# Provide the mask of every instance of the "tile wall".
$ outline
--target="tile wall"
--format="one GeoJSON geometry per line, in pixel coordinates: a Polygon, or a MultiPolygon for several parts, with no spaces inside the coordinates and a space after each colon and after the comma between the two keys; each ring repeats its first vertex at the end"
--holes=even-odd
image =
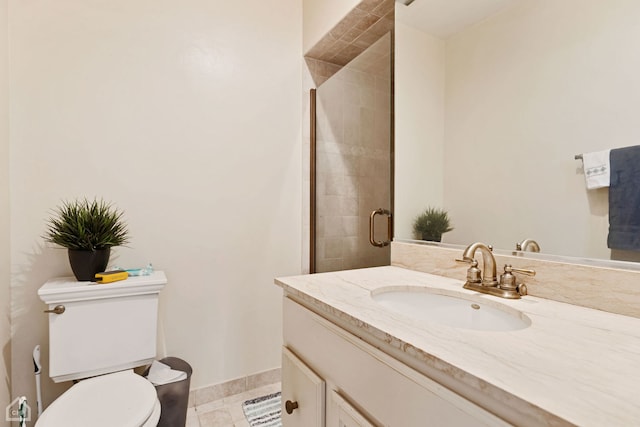
{"type": "MultiPolygon", "coordinates": [[[[388,33],[323,84],[317,91],[316,171],[317,183],[316,271],[321,272],[389,264],[390,254],[389,248],[375,248],[369,242],[369,214],[377,208],[389,208],[390,201],[391,75],[391,34],[388,33]]],[[[386,219],[379,215],[376,222],[376,240],[384,240],[386,236],[386,219]]]]}
{"type": "Polygon", "coordinates": [[[317,43],[305,55],[310,71],[317,86],[319,86],[341,68],[365,51],[383,36],[394,29],[394,14],[395,0],[362,0],[353,10],[339,22],[317,43]]]}

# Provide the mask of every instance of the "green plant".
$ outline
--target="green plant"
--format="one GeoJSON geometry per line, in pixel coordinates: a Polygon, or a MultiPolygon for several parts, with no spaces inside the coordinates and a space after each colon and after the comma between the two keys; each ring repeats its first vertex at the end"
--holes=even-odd
{"type": "Polygon", "coordinates": [[[441,209],[429,207],[422,213],[415,218],[413,228],[417,237],[426,240],[435,240],[439,241],[443,233],[453,230],[451,226],[450,220],[446,211],[441,209]]]}
{"type": "Polygon", "coordinates": [[[45,240],[69,249],[94,251],[122,245],[127,243],[129,238],[128,231],[122,218],[123,212],[113,207],[111,203],[95,199],[91,201],[85,198],[69,202],[64,202],[53,211],[53,216],[48,219],[45,240]]]}

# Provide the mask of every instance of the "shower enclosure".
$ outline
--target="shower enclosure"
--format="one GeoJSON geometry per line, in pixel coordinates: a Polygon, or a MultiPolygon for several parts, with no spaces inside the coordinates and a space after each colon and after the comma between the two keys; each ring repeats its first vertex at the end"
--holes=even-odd
{"type": "Polygon", "coordinates": [[[392,34],[388,33],[324,82],[312,95],[312,124],[311,255],[310,264],[312,273],[378,266],[390,264],[390,242],[392,234],[393,186],[393,165],[392,34]]]}

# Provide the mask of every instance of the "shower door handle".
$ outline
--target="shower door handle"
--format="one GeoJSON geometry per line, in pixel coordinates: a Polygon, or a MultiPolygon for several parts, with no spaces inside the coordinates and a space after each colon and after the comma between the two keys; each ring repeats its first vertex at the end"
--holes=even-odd
{"type": "Polygon", "coordinates": [[[369,226],[369,240],[372,245],[378,247],[384,247],[389,245],[391,241],[392,237],[392,213],[388,210],[380,208],[371,212],[369,226]],[[375,224],[375,217],[378,215],[386,215],[388,227],[387,228],[388,233],[387,240],[383,241],[376,241],[374,236],[375,224]]]}

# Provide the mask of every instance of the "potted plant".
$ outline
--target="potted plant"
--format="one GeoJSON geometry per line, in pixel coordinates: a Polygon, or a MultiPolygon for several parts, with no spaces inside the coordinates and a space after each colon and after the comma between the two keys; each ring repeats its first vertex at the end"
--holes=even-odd
{"type": "Polygon", "coordinates": [[[47,230],[45,236],[45,240],[68,249],[68,254],[71,267],[76,278],[80,281],[94,280],[96,273],[105,271],[109,259],[111,247],[123,245],[128,242],[129,237],[127,228],[122,218],[123,212],[113,207],[111,203],[95,199],[91,201],[85,198],[69,202],[64,202],[53,211],[53,215],[47,222],[47,230]]]}
{"type": "Polygon", "coordinates": [[[451,226],[447,211],[441,209],[429,207],[422,213],[415,218],[413,227],[415,235],[422,240],[440,242],[443,233],[453,230],[451,226]]]}

